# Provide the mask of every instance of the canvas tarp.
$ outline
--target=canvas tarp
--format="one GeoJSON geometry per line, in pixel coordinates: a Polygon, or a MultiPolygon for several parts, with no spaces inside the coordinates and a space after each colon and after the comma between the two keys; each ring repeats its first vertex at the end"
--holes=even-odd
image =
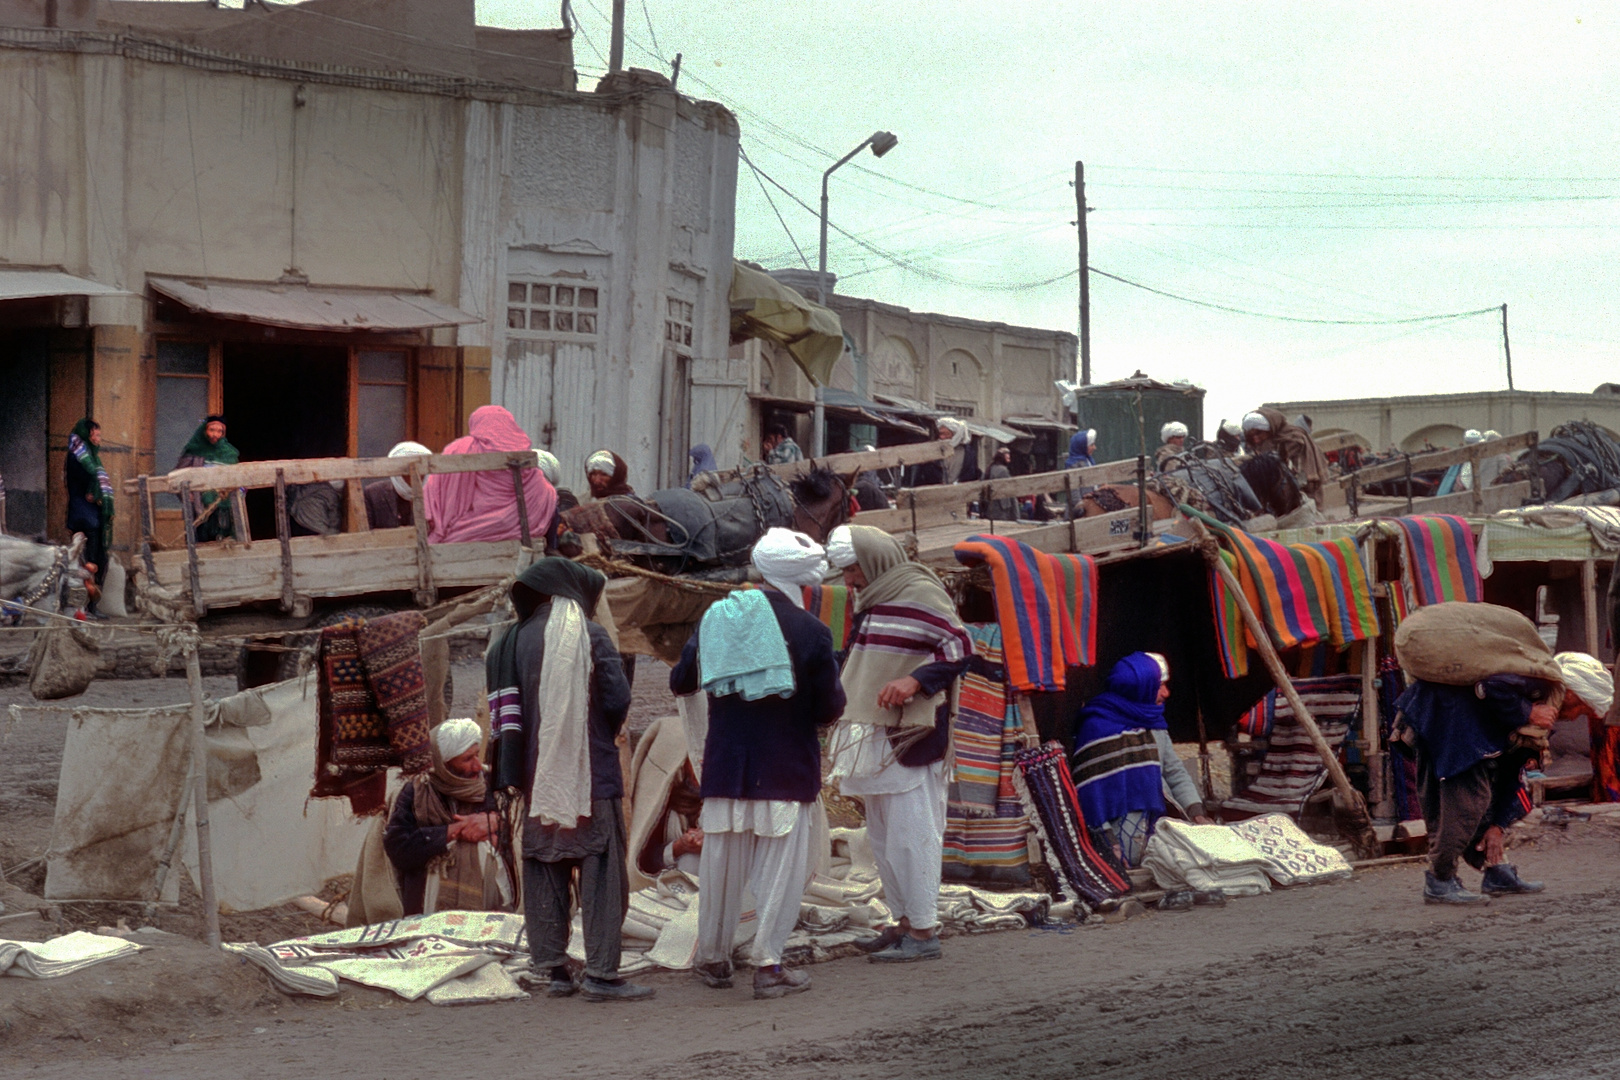
{"type": "MultiPolygon", "coordinates": [[[[220,904],[236,910],[255,910],[321,889],[327,879],[352,871],[367,826],[351,817],[341,799],[305,803],[314,769],[315,676],[311,674],[209,703],[207,779],[213,871],[220,904]]],[[[156,874],[182,803],[191,810],[185,783],[190,758],[191,724],[188,704],[144,709],[109,709],[11,706],[12,719],[67,714],[67,727],[44,893],[47,899],[152,899],[156,874]]],[[[197,887],[195,833],[188,812],[181,855],[197,887]]],[[[178,871],[167,875],[161,900],[178,897],[178,871]]],[[[185,694],[184,683],[175,683],[177,696],[185,694]]]]}
{"type": "Polygon", "coordinates": [[[834,367],[843,353],[844,340],[840,317],[824,306],[810,302],[795,290],[777,281],[768,274],[736,262],[730,291],[731,331],[733,339],[757,338],[783,345],[814,385],[827,387],[834,367]]]}

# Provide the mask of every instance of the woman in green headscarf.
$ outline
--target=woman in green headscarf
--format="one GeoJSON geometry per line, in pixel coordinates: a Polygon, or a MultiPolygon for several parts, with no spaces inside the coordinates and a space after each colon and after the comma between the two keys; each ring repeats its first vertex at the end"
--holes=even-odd
{"type": "MultiPolygon", "coordinates": [[[[226,439],[226,424],[223,415],[209,415],[197,428],[182,450],[176,465],[176,469],[208,466],[237,464],[240,459],[239,451],[226,439]]],[[[234,537],[234,525],[228,499],[201,521],[196,530],[196,541],[203,542],[234,537]]],[[[211,490],[192,494],[194,512],[199,518],[212,506],[221,499],[220,493],[211,490]]]]}
{"type": "MultiPolygon", "coordinates": [[[[66,526],[69,532],[83,533],[86,538],[84,560],[95,567],[95,580],[98,587],[105,580],[114,516],[114,490],[99,455],[101,428],[93,419],[85,417],[74,426],[68,438],[68,451],[64,464],[64,476],[68,497],[66,526]]],[[[92,614],[97,614],[93,600],[88,609],[92,614]]]]}

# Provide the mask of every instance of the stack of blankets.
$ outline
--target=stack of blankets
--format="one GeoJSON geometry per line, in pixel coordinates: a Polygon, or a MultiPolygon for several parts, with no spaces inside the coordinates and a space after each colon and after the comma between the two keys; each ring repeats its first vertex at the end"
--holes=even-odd
{"type": "Polygon", "coordinates": [[[1284,887],[1329,882],[1349,876],[1352,868],[1339,851],[1313,840],[1286,814],[1270,814],[1234,825],[1195,825],[1172,819],[1160,820],[1148,845],[1142,866],[1152,872],[1156,885],[1167,890],[1219,891],[1229,896],[1245,896],[1269,892],[1273,882],[1284,887]]]}

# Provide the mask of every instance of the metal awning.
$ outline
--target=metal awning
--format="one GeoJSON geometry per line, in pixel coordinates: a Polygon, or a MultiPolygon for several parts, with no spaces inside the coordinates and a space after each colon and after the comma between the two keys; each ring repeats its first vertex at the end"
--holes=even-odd
{"type": "Polygon", "coordinates": [[[843,352],[845,346],[840,316],[824,306],[810,302],[795,290],[760,271],[735,261],[729,297],[732,339],[738,341],[753,337],[783,345],[814,385],[825,387],[830,383],[833,369],[843,352]]]}
{"type": "Polygon", "coordinates": [[[1006,417],[1002,422],[1010,427],[1037,435],[1044,431],[1050,431],[1062,433],[1065,438],[1073,433],[1076,429],[1074,425],[1067,424],[1042,418],[1020,417],[1006,417]]]}
{"type": "Polygon", "coordinates": [[[462,325],[483,321],[479,317],[419,293],[321,287],[298,284],[211,281],[196,279],[150,277],[150,287],[194,311],[273,326],[317,330],[355,330],[400,331],[462,325]]]}
{"type": "Polygon", "coordinates": [[[0,272],[0,300],[30,299],[59,296],[82,295],[86,296],[129,295],[126,291],[67,273],[58,269],[44,268],[2,268],[0,272]]]}
{"type": "MultiPolygon", "coordinates": [[[[824,391],[824,410],[827,415],[840,417],[852,423],[867,424],[891,428],[926,437],[933,433],[928,429],[903,419],[884,408],[847,392],[829,388],[824,391]]],[[[815,409],[813,401],[759,394],[749,394],[752,400],[780,409],[801,413],[810,413],[815,409]]]]}
{"type": "Polygon", "coordinates": [[[911,399],[885,394],[877,394],[880,400],[899,412],[934,420],[948,418],[960,421],[972,435],[989,438],[1004,445],[1031,437],[1028,433],[1014,430],[974,417],[965,416],[933,408],[911,399]]]}

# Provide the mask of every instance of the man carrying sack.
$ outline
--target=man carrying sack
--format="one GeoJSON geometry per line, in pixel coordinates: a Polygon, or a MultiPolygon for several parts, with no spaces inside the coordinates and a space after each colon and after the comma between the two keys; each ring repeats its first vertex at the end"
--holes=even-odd
{"type": "Polygon", "coordinates": [[[1515,866],[1504,862],[1503,833],[1531,809],[1522,774],[1544,749],[1564,695],[1559,666],[1529,620],[1511,609],[1480,603],[1449,602],[1424,608],[1400,624],[1394,643],[1399,661],[1415,680],[1396,704],[1395,738],[1414,752],[1419,771],[1419,795],[1429,836],[1431,867],[1426,874],[1424,902],[1440,904],[1484,904],[1492,896],[1543,891],[1543,883],[1520,880],[1515,866]],[[1484,872],[1480,894],[1464,888],[1456,874],[1458,858],[1484,872]]]}
{"type": "Polygon", "coordinates": [[[864,799],[868,832],[887,902],[898,919],[873,942],[862,944],[873,962],[907,962],[940,958],[937,911],[949,780],[945,768],[952,714],[952,688],[972,659],[972,644],[940,579],[931,569],[909,560],[899,542],[883,531],[865,526],[840,526],[829,536],[829,561],[844,571],[845,584],[856,590],[856,614],[850,650],[842,675],[848,705],[833,743],[835,762],[832,774],[843,794],[864,799]]]}

